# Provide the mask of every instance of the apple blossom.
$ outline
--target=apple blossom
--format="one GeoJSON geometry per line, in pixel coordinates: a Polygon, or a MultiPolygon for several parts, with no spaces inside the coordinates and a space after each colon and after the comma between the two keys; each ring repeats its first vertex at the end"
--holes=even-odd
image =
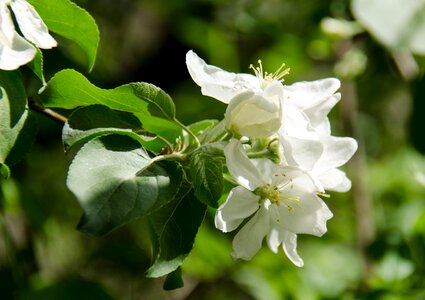
{"type": "Polygon", "coordinates": [[[343,192],[350,190],[351,183],[343,171],[336,169],[348,161],[357,149],[357,143],[354,139],[347,137],[337,137],[331,136],[330,122],[327,115],[332,108],[341,98],[340,94],[336,92],[340,85],[339,79],[328,78],[320,80],[307,82],[300,82],[284,87],[284,92],[282,125],[279,131],[280,141],[283,147],[283,156],[286,163],[299,167],[309,172],[325,189],[343,192]]]}
{"type": "Polygon", "coordinates": [[[288,258],[297,266],[302,266],[303,262],[297,253],[296,247],[297,234],[309,234],[320,236],[326,232],[326,223],[333,215],[319,196],[323,191],[307,173],[298,168],[276,164],[266,158],[254,159],[249,159],[238,139],[232,139],[225,149],[226,162],[230,173],[239,185],[232,189],[227,199],[217,210],[215,220],[216,227],[224,232],[234,231],[245,219],[250,218],[240,229],[233,239],[233,258],[251,259],[261,247],[264,237],[270,249],[276,253],[281,244],[288,258]]]}
{"type": "Polygon", "coordinates": [[[7,70],[13,70],[31,61],[35,57],[36,49],[30,42],[34,43],[38,48],[48,49],[56,46],[57,44],[53,37],[48,33],[48,29],[34,8],[24,0],[0,0],[0,69],[7,70]],[[20,30],[26,39],[20,36],[15,29],[11,15],[10,16],[9,5],[12,10],[20,30]]]}
{"type": "Polygon", "coordinates": [[[186,56],[186,61],[189,72],[192,78],[201,88],[201,92],[205,95],[215,98],[220,101],[228,104],[225,116],[226,129],[238,136],[247,136],[251,138],[259,138],[268,137],[277,132],[281,125],[281,121],[282,113],[281,104],[283,96],[283,86],[281,82],[284,75],[288,74],[288,69],[283,70],[283,65],[279,70],[272,74],[264,73],[261,65],[261,61],[258,62],[260,66],[255,68],[251,66],[256,75],[231,73],[214,66],[208,65],[192,51],[189,51],[186,56]]]}

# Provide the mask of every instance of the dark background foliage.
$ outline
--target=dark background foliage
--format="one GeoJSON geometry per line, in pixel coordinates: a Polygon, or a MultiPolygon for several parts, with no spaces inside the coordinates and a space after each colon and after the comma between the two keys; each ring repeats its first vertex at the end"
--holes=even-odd
{"type": "MultiPolygon", "coordinates": [[[[297,268],[281,253],[274,255],[266,247],[249,262],[231,260],[231,236],[215,230],[212,222],[214,211],[209,212],[197,238],[194,249],[183,266],[185,288],[171,292],[162,291],[163,279],[147,279],[143,276],[151,261],[149,234],[143,218],[100,238],[88,236],[75,229],[81,214],[81,209],[65,185],[67,167],[74,153],[64,155],[60,141],[61,125],[36,113],[39,134],[26,159],[12,168],[13,178],[0,182],[4,214],[1,218],[0,249],[0,290],[2,299],[304,299],[425,299],[425,149],[424,134],[425,96],[424,59],[419,56],[391,51],[366,32],[346,36],[333,33],[324,25],[323,18],[329,17],[353,20],[349,1],[241,0],[232,1],[218,0],[137,0],[81,0],[76,2],[92,14],[99,26],[101,38],[97,61],[93,72],[86,76],[101,88],[113,88],[129,82],[144,81],[155,84],[169,93],[176,103],[178,117],[186,124],[208,118],[222,119],[225,106],[213,99],[201,96],[199,87],[191,80],[185,65],[185,53],[191,48],[209,63],[234,72],[250,72],[249,65],[261,58],[266,70],[274,72],[283,62],[292,69],[285,83],[336,76],[342,79],[342,100],[331,113],[333,134],[354,136],[359,141],[360,149],[346,169],[353,182],[353,190],[344,194],[333,193],[327,202],[335,216],[328,224],[328,233],[321,239],[299,235],[299,251],[305,262],[305,267],[297,268]],[[407,62],[413,58],[413,69],[407,62]]],[[[58,38],[60,47],[44,52],[46,79],[61,69],[71,67],[85,73],[84,57],[70,42],[58,38]]],[[[27,75],[26,79],[36,92],[37,80],[27,75]]]]}

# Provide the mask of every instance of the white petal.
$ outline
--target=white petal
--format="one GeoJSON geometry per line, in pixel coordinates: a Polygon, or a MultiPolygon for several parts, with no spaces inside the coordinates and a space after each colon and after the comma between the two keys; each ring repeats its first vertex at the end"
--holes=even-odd
{"type": "Polygon", "coordinates": [[[226,163],[229,171],[233,178],[242,186],[252,191],[259,187],[263,185],[261,178],[263,178],[258,170],[250,160],[244,150],[241,143],[237,139],[232,139],[229,143],[225,148],[224,151],[226,159],[226,163]]]}
{"type": "Polygon", "coordinates": [[[57,46],[57,43],[53,37],[48,33],[48,29],[47,27],[34,8],[30,4],[23,0],[13,0],[11,3],[11,7],[14,13],[16,19],[19,25],[19,27],[25,38],[32,42],[40,48],[47,49],[57,46]]]}
{"type": "Polygon", "coordinates": [[[317,176],[324,189],[339,192],[347,192],[351,187],[351,182],[343,171],[336,169],[331,169],[317,176]]]}
{"type": "Polygon", "coordinates": [[[2,2],[0,2],[0,69],[5,70],[12,70],[16,69],[25,64],[29,62],[35,57],[36,49],[16,32],[11,18],[10,13],[6,5],[2,2]]]}
{"type": "Polygon", "coordinates": [[[282,234],[283,245],[283,249],[288,258],[293,262],[296,266],[301,267],[305,264],[304,263],[300,256],[298,255],[297,250],[297,235],[293,233],[286,231],[285,230],[282,234]]]}
{"type": "Polygon", "coordinates": [[[317,140],[307,139],[299,139],[294,137],[286,136],[281,137],[281,142],[283,145],[284,156],[289,164],[292,165],[298,166],[306,170],[312,170],[322,156],[323,150],[323,146],[321,142],[317,140]]]}
{"type": "Polygon", "coordinates": [[[293,210],[289,210],[283,205],[279,206],[280,218],[279,223],[281,224],[282,228],[291,232],[298,234],[302,233],[305,234],[311,234],[317,236],[322,236],[327,230],[326,223],[333,215],[322,199],[321,199],[314,194],[305,194],[303,195],[299,195],[300,199],[298,205],[294,206],[293,210]]]}
{"type": "Polygon", "coordinates": [[[225,116],[226,128],[231,131],[237,133],[242,136],[247,136],[253,138],[263,138],[268,137],[276,133],[279,129],[281,125],[281,117],[280,102],[278,96],[272,96],[264,97],[262,93],[254,93],[250,91],[246,91],[239,94],[232,98],[227,108],[225,116]]]}
{"type": "Polygon", "coordinates": [[[319,80],[313,81],[298,82],[294,84],[285,87],[285,94],[286,102],[290,103],[294,105],[303,110],[308,109],[317,105],[323,101],[327,101],[328,97],[332,96],[336,92],[340,86],[340,81],[335,78],[327,78],[319,80]]]}
{"type": "Polygon", "coordinates": [[[356,141],[352,138],[346,137],[338,137],[328,136],[330,137],[323,138],[322,142],[324,147],[323,153],[318,162],[314,167],[313,171],[317,174],[320,174],[326,171],[340,166],[346,163],[353,155],[356,151],[358,146],[356,141]]]}
{"type": "Polygon", "coordinates": [[[272,252],[277,253],[280,245],[282,243],[282,239],[281,241],[279,230],[273,227],[267,236],[267,243],[269,248],[272,252]]]}
{"type": "Polygon", "coordinates": [[[322,135],[331,135],[331,128],[329,120],[327,116],[330,111],[334,106],[341,98],[341,93],[336,93],[320,102],[316,105],[310,108],[303,111],[306,114],[310,121],[311,126],[314,127],[315,131],[322,135]]]}
{"type": "Polygon", "coordinates": [[[307,115],[297,107],[289,105],[282,105],[282,123],[281,133],[287,135],[295,137],[299,139],[317,139],[318,136],[313,127],[312,127],[307,115]]]}
{"type": "Polygon", "coordinates": [[[239,186],[232,189],[228,197],[224,203],[217,209],[215,219],[215,226],[219,229],[224,232],[228,232],[232,231],[238,227],[242,222],[246,218],[253,214],[259,207],[259,197],[243,187],[239,186]]]}
{"type": "Polygon", "coordinates": [[[228,103],[236,95],[241,92],[249,90],[254,91],[260,91],[261,89],[259,80],[255,76],[248,74],[238,74],[225,71],[215,66],[209,65],[191,50],[186,55],[186,62],[188,70],[193,80],[201,87],[201,91],[203,95],[207,95],[225,103],[228,103]]]}
{"type": "Polygon", "coordinates": [[[246,260],[251,259],[258,251],[262,247],[262,242],[264,238],[270,230],[270,220],[266,210],[262,205],[257,212],[239,231],[235,236],[232,243],[233,247],[233,251],[232,255],[235,259],[240,258],[246,260]]]}

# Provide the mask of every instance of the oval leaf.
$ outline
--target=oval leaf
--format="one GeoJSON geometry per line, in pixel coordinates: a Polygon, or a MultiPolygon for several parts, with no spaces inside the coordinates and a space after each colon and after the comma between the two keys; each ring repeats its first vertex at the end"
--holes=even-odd
{"type": "MultiPolygon", "coordinates": [[[[70,109],[97,104],[105,105],[111,109],[132,113],[142,122],[145,129],[151,132],[162,136],[166,138],[170,141],[174,141],[181,134],[181,128],[169,119],[169,115],[173,110],[162,108],[159,112],[164,111],[164,113],[159,114],[157,109],[156,114],[151,114],[152,106],[159,107],[155,103],[167,102],[169,100],[158,100],[166,97],[167,94],[151,84],[138,83],[137,86],[150,86],[145,88],[146,94],[143,96],[140,89],[135,95],[135,84],[130,84],[121,86],[114,89],[102,89],[97,87],[92,84],[81,74],[74,70],[68,69],[57,73],[48,83],[40,96],[45,106],[50,107],[56,107],[70,109]]],[[[170,97],[169,101],[173,102],[170,97]]]]}
{"type": "Polygon", "coordinates": [[[149,215],[148,218],[152,228],[152,242],[154,246],[155,260],[153,264],[147,272],[147,277],[160,277],[175,271],[183,262],[192,249],[199,228],[205,215],[206,209],[205,205],[196,200],[192,189],[185,185],[179,192],[173,201],[164,206],[159,210],[149,215]]]}
{"type": "Polygon", "coordinates": [[[152,165],[140,175],[137,174],[150,163],[150,158],[144,149],[140,148],[140,145],[133,140],[125,136],[111,136],[113,135],[90,141],[82,147],[74,159],[70,167],[67,180],[67,186],[74,193],[84,212],[78,228],[83,231],[97,235],[105,234],[116,227],[148,213],[152,209],[156,209],[159,204],[164,205],[172,200],[180,185],[178,176],[170,176],[165,169],[157,165],[152,165]]]}
{"type": "Polygon", "coordinates": [[[190,172],[194,190],[195,196],[203,203],[216,208],[218,207],[218,201],[221,196],[223,188],[223,166],[222,168],[223,161],[222,157],[210,155],[202,151],[202,148],[191,155],[190,166],[190,172]]]}
{"type": "Polygon", "coordinates": [[[28,0],[29,3],[34,6],[34,7],[49,29],[49,30],[75,42],[84,52],[87,58],[89,71],[93,68],[95,62],[99,40],[99,31],[96,23],[89,13],[69,0],[28,0]]]}

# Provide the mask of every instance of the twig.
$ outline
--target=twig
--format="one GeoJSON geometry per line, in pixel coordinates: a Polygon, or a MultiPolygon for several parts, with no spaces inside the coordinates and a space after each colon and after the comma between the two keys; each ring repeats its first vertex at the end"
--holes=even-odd
{"type": "Polygon", "coordinates": [[[50,109],[44,107],[39,104],[33,100],[29,100],[29,108],[40,113],[58,122],[62,123],[66,123],[68,120],[67,118],[60,114],[50,109]]]}

